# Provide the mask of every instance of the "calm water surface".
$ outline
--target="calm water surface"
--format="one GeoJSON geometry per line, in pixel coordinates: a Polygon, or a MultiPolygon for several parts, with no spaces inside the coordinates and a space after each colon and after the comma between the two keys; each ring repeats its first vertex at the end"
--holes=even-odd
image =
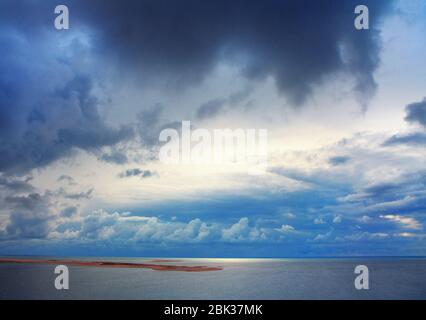
{"type": "MultiPolygon", "coordinates": [[[[70,275],[70,289],[58,291],[54,286],[54,265],[16,264],[0,264],[0,299],[7,299],[426,299],[426,259],[407,259],[391,258],[360,259],[183,259],[179,262],[161,262],[165,264],[200,265],[223,266],[223,271],[191,273],[171,271],[167,272],[155,271],[148,269],[122,269],[87,267],[69,267],[70,275]],[[356,290],[354,286],[354,268],[361,264],[369,266],[370,290],[356,290]]],[[[78,258],[78,259],[148,263],[151,259],[131,258],[127,259],[95,258],[78,258]]]]}

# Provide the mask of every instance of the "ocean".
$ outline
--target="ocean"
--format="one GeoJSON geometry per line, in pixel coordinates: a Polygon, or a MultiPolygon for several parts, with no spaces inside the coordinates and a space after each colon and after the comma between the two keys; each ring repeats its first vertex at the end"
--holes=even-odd
{"type": "MultiPolygon", "coordinates": [[[[57,290],[53,284],[57,276],[54,272],[55,265],[1,263],[0,268],[0,299],[218,299],[222,300],[243,299],[382,299],[426,299],[426,258],[378,258],[312,259],[185,259],[177,258],[179,262],[160,262],[156,264],[219,266],[224,270],[200,272],[159,271],[148,269],[69,266],[69,290],[57,290]],[[355,288],[354,281],[357,276],[354,272],[356,265],[366,265],[369,271],[369,290],[359,290],[355,288]]],[[[153,258],[97,258],[78,258],[79,260],[142,263],[152,263],[153,258]]]]}

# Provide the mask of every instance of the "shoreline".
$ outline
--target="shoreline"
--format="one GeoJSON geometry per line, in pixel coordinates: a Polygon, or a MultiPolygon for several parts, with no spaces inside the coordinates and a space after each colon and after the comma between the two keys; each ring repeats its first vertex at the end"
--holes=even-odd
{"type": "MultiPolygon", "coordinates": [[[[0,258],[0,264],[12,263],[19,264],[61,264],[69,266],[94,267],[109,268],[134,268],[149,269],[157,271],[170,271],[193,272],[197,272],[218,271],[223,270],[223,267],[195,266],[165,265],[149,263],[134,263],[120,262],[98,261],[67,260],[63,259],[46,259],[42,260],[32,259],[0,258]]],[[[156,262],[179,262],[176,260],[173,261],[169,260],[161,260],[157,259],[151,261],[156,262]]]]}

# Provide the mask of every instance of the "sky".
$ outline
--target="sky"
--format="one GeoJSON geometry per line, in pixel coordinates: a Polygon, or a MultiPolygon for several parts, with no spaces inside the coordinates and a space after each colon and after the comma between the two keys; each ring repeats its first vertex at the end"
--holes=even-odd
{"type": "Polygon", "coordinates": [[[426,4],[423,0],[319,1],[298,0],[234,1],[148,1],[61,1],[69,10],[69,29],[57,30],[54,25],[56,1],[2,0],[0,4],[0,255],[195,257],[314,257],[337,256],[426,256],[426,40],[426,4]],[[257,172],[247,163],[214,164],[210,163],[168,164],[161,160],[160,151],[164,144],[159,138],[162,129],[172,129],[183,135],[182,121],[190,121],[192,130],[243,129],[267,130],[267,165],[257,172]],[[368,5],[369,30],[356,30],[354,8],[360,4],[368,5]]]}

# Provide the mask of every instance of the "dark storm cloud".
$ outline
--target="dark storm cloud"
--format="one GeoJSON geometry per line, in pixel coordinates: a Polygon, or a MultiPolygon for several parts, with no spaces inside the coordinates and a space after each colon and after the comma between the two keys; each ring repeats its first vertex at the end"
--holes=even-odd
{"type": "Polygon", "coordinates": [[[421,125],[425,128],[426,128],[426,98],[425,98],[420,102],[412,103],[406,106],[406,115],[405,120],[411,123],[417,123],[421,125]]]}
{"type": "MultiPolygon", "coordinates": [[[[35,92],[36,88],[30,79],[25,79],[25,71],[15,62],[8,62],[9,59],[17,62],[16,57],[22,57],[23,52],[18,51],[3,57],[0,66],[0,94],[0,123],[6,124],[0,128],[0,172],[22,172],[47,165],[59,158],[69,155],[76,149],[95,151],[101,147],[113,145],[132,136],[132,131],[130,127],[113,128],[108,126],[99,115],[97,108],[97,100],[91,95],[92,83],[90,78],[85,76],[76,76],[63,85],[58,85],[54,92],[35,92]]],[[[31,77],[43,76],[43,74],[32,74],[31,77]]]]}
{"type": "Polygon", "coordinates": [[[88,25],[94,32],[98,51],[118,58],[132,70],[143,71],[144,75],[153,74],[162,76],[166,79],[179,84],[193,84],[203,79],[219,61],[225,61],[241,67],[245,76],[252,79],[263,79],[269,75],[274,78],[279,89],[295,106],[304,103],[315,85],[323,81],[325,77],[340,71],[347,71],[355,77],[357,93],[363,101],[376,89],[373,74],[379,63],[379,40],[378,24],[392,2],[386,0],[363,1],[370,9],[370,31],[359,31],[354,28],[354,8],[361,3],[357,0],[335,1],[322,0],[318,1],[298,0],[279,1],[273,0],[260,1],[226,0],[210,1],[172,1],[160,0],[130,1],[96,0],[92,1],[72,1],[74,27],[78,28],[80,24],[88,25]]]}
{"type": "MultiPolygon", "coordinates": [[[[355,6],[360,4],[358,0],[335,1],[322,0],[318,1],[298,0],[278,1],[274,0],[258,1],[233,0],[203,1],[188,0],[176,1],[159,0],[127,1],[100,0],[84,1],[73,0],[64,2],[70,6],[73,29],[84,31],[90,28],[93,32],[93,41],[98,53],[118,58],[130,68],[139,72],[143,67],[144,73],[163,75],[180,84],[197,82],[203,79],[219,61],[227,61],[241,66],[246,76],[257,79],[270,75],[274,77],[280,90],[286,94],[295,104],[304,102],[314,86],[326,76],[338,71],[350,71],[356,79],[358,91],[366,93],[374,91],[375,83],[372,75],[378,64],[379,36],[377,29],[378,23],[393,1],[379,0],[362,2],[370,8],[370,31],[356,31],[353,25],[355,6]]],[[[57,2],[51,1],[22,1],[18,3],[7,0],[2,6],[4,24],[29,33],[52,26],[51,11],[57,2]],[[36,14],[23,17],[24,12],[38,12],[36,14]]]]}
{"type": "Polygon", "coordinates": [[[103,146],[114,145],[122,140],[131,136],[132,132],[131,128],[127,127],[123,127],[117,130],[107,127],[100,117],[97,108],[97,100],[90,94],[92,85],[90,79],[86,77],[76,77],[65,85],[65,87],[58,91],[58,95],[66,101],[68,101],[73,98],[77,98],[79,117],[75,126],[60,128],[57,131],[57,143],[66,148],[77,147],[88,150],[103,146]]]}
{"type": "MultiPolygon", "coordinates": [[[[373,74],[378,65],[379,39],[378,24],[392,1],[379,0],[363,2],[370,8],[370,31],[356,31],[353,25],[355,6],[360,3],[356,0],[338,1],[276,0],[256,1],[203,1],[187,0],[177,1],[153,0],[119,2],[110,0],[76,1],[64,1],[69,6],[72,32],[80,32],[90,39],[90,58],[115,67],[125,76],[126,71],[139,75],[148,83],[158,80],[167,88],[171,84],[182,86],[198,84],[220,62],[231,63],[241,69],[243,75],[250,79],[261,80],[269,76],[275,79],[278,88],[295,106],[304,103],[314,87],[328,76],[346,70],[354,76],[359,93],[364,99],[375,89],[373,74]]],[[[47,165],[58,159],[68,156],[76,149],[99,152],[100,148],[114,145],[132,136],[132,130],[128,127],[112,128],[106,124],[98,110],[102,107],[93,91],[98,73],[88,65],[79,69],[74,66],[83,63],[82,54],[71,45],[66,54],[58,55],[57,31],[53,27],[55,1],[29,1],[2,1],[0,5],[0,154],[0,171],[10,173],[23,172],[47,165]]],[[[149,135],[150,119],[145,113],[147,127],[140,125],[146,145],[156,144],[157,135],[149,135]]],[[[108,161],[124,163],[124,158],[106,154],[100,158],[108,161]]],[[[150,115],[155,124],[158,114],[150,115]]],[[[78,39],[72,43],[78,48],[78,39]]]]}
{"type": "Polygon", "coordinates": [[[60,158],[66,157],[78,149],[94,152],[103,147],[113,145],[131,136],[132,130],[125,126],[114,128],[107,124],[99,112],[100,103],[93,92],[97,80],[93,74],[84,68],[77,68],[75,62],[82,58],[72,50],[80,45],[77,40],[70,43],[66,49],[61,49],[53,34],[47,31],[53,30],[53,6],[49,6],[47,1],[39,4],[33,1],[14,2],[2,1],[0,11],[0,171],[9,174],[24,173],[32,169],[45,166],[60,158]]]}
{"type": "Polygon", "coordinates": [[[8,238],[45,238],[49,231],[49,219],[52,217],[49,211],[50,202],[49,195],[43,195],[36,193],[32,193],[24,196],[12,196],[4,199],[4,205],[10,209],[9,222],[6,227],[6,233],[8,238]]]}

